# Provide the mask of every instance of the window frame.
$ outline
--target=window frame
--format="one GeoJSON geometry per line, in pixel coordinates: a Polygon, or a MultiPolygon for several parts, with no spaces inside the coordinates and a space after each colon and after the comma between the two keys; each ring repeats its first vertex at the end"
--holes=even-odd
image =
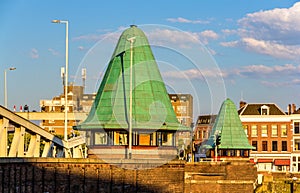
{"type": "Polygon", "coordinates": [[[275,124],[271,125],[271,135],[272,137],[278,137],[278,125],[275,125],[275,124]],[[274,131],[276,131],[275,133],[274,131]],[[275,130],[276,129],[276,130],[275,130]]]}
{"type": "Polygon", "coordinates": [[[257,137],[258,135],[258,130],[257,127],[258,129],[257,125],[251,125],[251,137],[257,137]],[[254,133],[254,131],[255,131],[255,132],[254,133]]]}
{"type": "Polygon", "coordinates": [[[272,141],[272,151],[278,151],[278,142],[276,141],[272,141]]]}
{"type": "Polygon", "coordinates": [[[268,125],[261,125],[261,137],[268,137],[268,125]],[[264,133],[264,131],[265,131],[265,132],[264,133]]]}
{"type": "Polygon", "coordinates": [[[268,151],[268,141],[262,141],[262,151],[268,151]]]}

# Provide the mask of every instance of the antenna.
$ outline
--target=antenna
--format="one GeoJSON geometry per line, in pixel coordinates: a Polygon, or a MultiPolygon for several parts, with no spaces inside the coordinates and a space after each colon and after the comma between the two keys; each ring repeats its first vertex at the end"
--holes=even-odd
{"type": "Polygon", "coordinates": [[[63,89],[65,86],[65,77],[64,79],[65,75],[65,68],[63,67],[61,67],[61,76],[63,84],[63,89]]]}
{"type": "Polygon", "coordinates": [[[83,86],[82,84],[83,88],[83,92],[85,88],[86,74],[86,68],[83,68],[82,71],[82,82],[83,86]]]}

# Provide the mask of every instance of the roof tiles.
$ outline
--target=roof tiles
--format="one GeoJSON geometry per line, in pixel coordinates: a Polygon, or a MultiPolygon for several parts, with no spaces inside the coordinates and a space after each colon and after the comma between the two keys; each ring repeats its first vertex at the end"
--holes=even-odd
{"type": "Polygon", "coordinates": [[[177,119],[160,73],[147,39],[142,30],[133,25],[124,31],[120,37],[110,61],[100,86],[90,112],[87,118],[82,124],[77,127],[79,129],[111,129],[128,128],[130,96],[130,75],[131,53],[133,54],[132,67],[132,119],[133,129],[155,129],[178,130],[186,130],[191,129],[180,125],[177,119]],[[133,44],[133,48],[131,52],[131,45],[130,38],[135,38],[133,44]]]}
{"type": "Polygon", "coordinates": [[[229,99],[226,99],[223,103],[218,114],[210,136],[208,140],[205,145],[211,148],[215,148],[215,134],[217,134],[221,136],[220,144],[217,149],[253,149],[253,148],[249,143],[247,137],[245,133],[240,119],[238,115],[237,110],[234,103],[229,99]]]}

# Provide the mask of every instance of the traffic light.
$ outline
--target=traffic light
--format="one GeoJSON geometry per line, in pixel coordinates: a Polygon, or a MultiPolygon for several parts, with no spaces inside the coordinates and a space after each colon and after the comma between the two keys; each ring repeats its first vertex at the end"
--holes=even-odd
{"type": "Polygon", "coordinates": [[[222,136],[218,135],[216,137],[216,146],[220,145],[221,143],[221,137],[222,136]]]}

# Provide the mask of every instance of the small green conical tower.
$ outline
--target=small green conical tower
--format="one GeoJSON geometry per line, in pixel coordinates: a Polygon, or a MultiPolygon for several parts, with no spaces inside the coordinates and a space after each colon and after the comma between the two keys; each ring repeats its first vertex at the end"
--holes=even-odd
{"type": "Polygon", "coordinates": [[[208,140],[204,146],[210,149],[215,148],[216,144],[216,136],[219,142],[218,146],[218,150],[223,150],[225,153],[220,155],[226,155],[225,151],[228,150],[250,150],[255,148],[250,145],[245,133],[234,103],[230,99],[226,99],[223,103],[217,116],[216,121],[212,129],[210,136],[208,140]]]}
{"type": "Polygon", "coordinates": [[[148,129],[181,130],[188,130],[190,129],[179,124],[174,111],[157,65],[147,39],[143,31],[138,28],[134,25],[133,25],[122,33],[112,56],[89,114],[86,120],[76,128],[80,130],[109,129],[127,129],[130,116],[130,103],[132,108],[132,129],[148,129]]]}

